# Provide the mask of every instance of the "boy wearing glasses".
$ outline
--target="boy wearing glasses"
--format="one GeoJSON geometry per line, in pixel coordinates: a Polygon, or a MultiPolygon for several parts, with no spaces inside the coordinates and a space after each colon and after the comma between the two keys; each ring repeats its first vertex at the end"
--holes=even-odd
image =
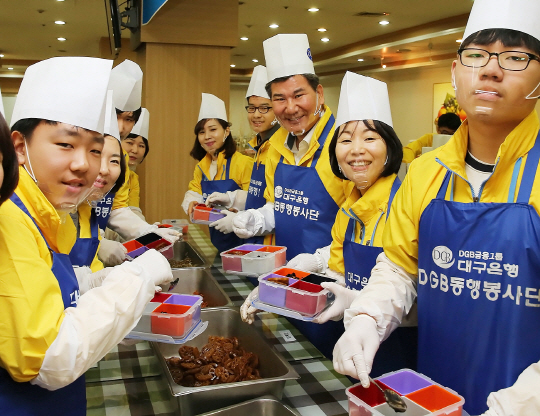
{"type": "Polygon", "coordinates": [[[540,234],[540,179],[537,170],[540,158],[539,120],[535,108],[540,91],[540,26],[536,21],[540,13],[540,2],[527,0],[475,0],[465,33],[464,41],[452,66],[452,78],[458,101],[467,114],[467,119],[446,145],[414,161],[394,201],[383,239],[384,253],[380,255],[367,286],[352,302],[345,314],[346,332],[336,345],[334,352],[334,367],[340,372],[359,378],[364,386],[369,385],[368,375],[378,346],[399,323],[417,298],[418,304],[419,338],[418,369],[438,383],[450,387],[465,398],[464,408],[472,415],[540,415],[540,362],[540,234]]]}

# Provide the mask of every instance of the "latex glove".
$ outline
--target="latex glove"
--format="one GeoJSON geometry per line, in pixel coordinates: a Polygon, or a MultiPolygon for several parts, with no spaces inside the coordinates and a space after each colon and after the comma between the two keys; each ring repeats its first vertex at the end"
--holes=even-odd
{"type": "Polygon", "coordinates": [[[167,240],[172,243],[174,243],[180,239],[181,235],[178,231],[171,228],[157,228],[158,227],[154,225],[151,227],[157,227],[155,228],[157,229],[152,229],[151,231],[159,235],[163,238],[167,240]]]}
{"type": "Polygon", "coordinates": [[[82,295],[91,289],[101,286],[103,281],[113,269],[112,267],[105,268],[93,273],[89,267],[86,266],[82,267],[74,267],[74,270],[79,286],[80,295],[82,295]]]}
{"type": "Polygon", "coordinates": [[[134,263],[142,267],[144,271],[152,276],[154,282],[154,286],[156,286],[156,291],[161,291],[160,285],[168,284],[173,280],[174,280],[169,262],[166,258],[154,249],[151,249],[134,259],[131,263],[134,263]]]}
{"type": "Polygon", "coordinates": [[[335,345],[333,352],[333,361],[334,369],[339,373],[359,379],[364,388],[369,387],[370,383],[368,376],[371,371],[374,358],[380,344],[376,321],[368,315],[363,314],[357,316],[351,320],[348,328],[335,345]]]}
{"type": "Polygon", "coordinates": [[[110,266],[115,266],[120,264],[124,261],[127,250],[122,244],[118,242],[105,239],[101,239],[98,251],[98,257],[105,265],[110,266]]]}
{"type": "Polygon", "coordinates": [[[326,310],[313,320],[313,322],[321,324],[331,320],[338,321],[342,319],[346,309],[348,309],[353,301],[360,292],[355,290],[348,289],[337,283],[328,282],[324,282],[320,285],[324,288],[327,289],[335,295],[335,299],[331,307],[326,310]]]}
{"type": "Polygon", "coordinates": [[[221,210],[221,213],[225,214],[225,217],[222,218],[209,224],[209,227],[213,227],[224,234],[230,234],[233,230],[233,221],[238,213],[233,212],[226,210],[221,210]]]}
{"type": "Polygon", "coordinates": [[[262,228],[264,221],[264,216],[254,209],[250,209],[239,213],[234,217],[233,222],[233,230],[238,237],[246,239],[255,236],[262,228]]]}
{"type": "Polygon", "coordinates": [[[322,257],[318,254],[301,253],[292,259],[288,262],[286,267],[291,268],[317,273],[323,272],[323,261],[322,257]]]}
{"type": "Polygon", "coordinates": [[[215,192],[208,196],[205,203],[207,206],[211,206],[220,205],[226,208],[230,208],[234,202],[234,198],[231,198],[232,191],[231,193],[230,191],[225,193],[215,192]]]}
{"type": "Polygon", "coordinates": [[[260,311],[254,307],[251,304],[254,299],[258,297],[259,288],[257,286],[248,296],[244,302],[240,309],[241,318],[245,323],[251,324],[254,322],[255,314],[260,311]]]}

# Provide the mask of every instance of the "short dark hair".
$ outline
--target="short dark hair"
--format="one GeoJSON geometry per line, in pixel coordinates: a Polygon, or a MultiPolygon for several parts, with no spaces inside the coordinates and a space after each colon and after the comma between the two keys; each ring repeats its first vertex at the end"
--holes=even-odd
{"type": "Polygon", "coordinates": [[[538,55],[540,55],[540,40],[539,40],[532,36],[523,32],[510,29],[484,29],[469,35],[462,43],[460,48],[466,48],[472,43],[480,45],[489,45],[499,41],[506,47],[525,47],[533,51],[538,55]]]}
{"type": "Polygon", "coordinates": [[[453,113],[445,113],[440,116],[437,120],[437,125],[439,128],[444,127],[446,127],[454,131],[454,132],[459,128],[461,124],[461,120],[459,116],[457,114],[453,113]]]}
{"type": "MultiPolygon", "coordinates": [[[[127,169],[127,165],[122,148],[121,143],[115,138],[114,138],[118,143],[120,150],[120,162],[121,172],[114,185],[109,192],[110,193],[117,193],[124,183],[127,169]]],[[[106,134],[105,137],[107,136],[106,134]]],[[[109,136],[112,137],[114,136],[109,136]]]]}
{"type": "Polygon", "coordinates": [[[269,82],[265,85],[265,89],[271,99],[272,95],[271,86],[273,83],[277,83],[286,81],[292,77],[296,75],[300,75],[304,77],[313,90],[316,91],[319,84],[320,84],[318,76],[314,74],[310,74],[306,73],[307,74],[298,74],[287,76],[277,78],[269,82]]]}
{"type": "Polygon", "coordinates": [[[21,133],[25,138],[27,142],[30,142],[34,131],[36,128],[42,121],[50,125],[55,125],[59,124],[55,121],[48,120],[35,118],[28,118],[26,119],[22,119],[16,122],[11,128],[11,132],[17,131],[21,133]]]}
{"type": "MultiPolygon", "coordinates": [[[[127,137],[123,140],[130,139],[135,139],[140,136],[142,139],[145,145],[145,151],[144,156],[142,160],[144,160],[149,152],[149,147],[148,140],[144,137],[136,134],[130,133],[129,133],[127,137]]],[[[142,164],[142,161],[141,162],[142,164]]]]}
{"type": "Polygon", "coordinates": [[[17,186],[19,178],[19,168],[17,155],[12,141],[9,128],[1,112],[0,115],[0,153],[3,157],[2,164],[2,168],[4,172],[4,178],[0,185],[0,205],[10,198],[17,186]]]}
{"type": "MultiPolygon", "coordinates": [[[[209,119],[201,119],[196,125],[194,129],[195,137],[195,141],[192,149],[190,152],[190,156],[199,161],[201,161],[205,157],[207,153],[201,145],[199,141],[198,136],[199,132],[203,129],[206,123],[209,119]]],[[[232,132],[229,132],[229,134],[226,138],[221,148],[216,151],[216,155],[217,154],[223,151],[225,152],[225,158],[228,159],[233,156],[236,151],[236,144],[232,136],[232,132]]],[[[216,119],[223,128],[224,129],[231,126],[231,124],[224,120],[216,118],[216,119]]]]}
{"type": "Polygon", "coordinates": [[[135,124],[139,119],[142,111],[142,107],[140,107],[140,108],[134,111],[123,111],[117,108],[114,110],[116,110],[116,114],[131,113],[135,121],[135,124]]]}
{"type": "MultiPolygon", "coordinates": [[[[386,177],[393,174],[397,174],[401,166],[403,155],[403,151],[401,142],[398,137],[393,128],[385,123],[377,120],[373,120],[373,126],[366,120],[362,120],[365,126],[371,131],[378,133],[384,141],[387,147],[387,156],[388,160],[382,173],[381,172],[381,177],[386,177]]],[[[329,153],[331,169],[335,176],[341,179],[348,180],[339,169],[339,165],[337,160],[335,151],[338,139],[340,135],[339,130],[339,126],[337,126],[329,146],[329,153]]]]}

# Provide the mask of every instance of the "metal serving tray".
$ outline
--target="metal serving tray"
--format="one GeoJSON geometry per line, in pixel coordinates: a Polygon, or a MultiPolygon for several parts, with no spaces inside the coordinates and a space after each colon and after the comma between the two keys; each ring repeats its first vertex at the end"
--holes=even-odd
{"type": "Polygon", "coordinates": [[[193,266],[184,268],[171,268],[174,270],[184,270],[203,269],[208,267],[204,258],[197,250],[186,241],[179,240],[173,244],[173,255],[172,259],[179,261],[183,260],[188,256],[192,261],[193,266]]]}
{"type": "Polygon", "coordinates": [[[274,397],[269,395],[253,400],[248,401],[214,411],[198,415],[199,416],[233,416],[246,415],[269,416],[299,416],[299,413],[283,404],[274,397]]]}
{"type": "Polygon", "coordinates": [[[259,369],[262,379],[256,380],[200,387],[184,387],[174,383],[164,359],[174,356],[178,356],[178,346],[160,343],[151,343],[161,363],[172,394],[171,400],[182,416],[192,416],[203,412],[207,412],[265,395],[272,395],[281,399],[286,380],[296,379],[300,377],[293,368],[266,340],[253,325],[243,323],[237,310],[228,308],[208,308],[201,311],[201,320],[209,322],[207,330],[195,339],[184,344],[200,348],[207,343],[209,335],[229,337],[236,336],[245,350],[255,353],[259,356],[260,365],[259,369]]]}
{"type": "Polygon", "coordinates": [[[208,269],[195,268],[188,271],[183,269],[172,269],[173,281],[178,279],[178,283],[166,293],[192,294],[196,291],[202,294],[205,301],[212,307],[232,306],[233,303],[214,278],[208,269]]]}

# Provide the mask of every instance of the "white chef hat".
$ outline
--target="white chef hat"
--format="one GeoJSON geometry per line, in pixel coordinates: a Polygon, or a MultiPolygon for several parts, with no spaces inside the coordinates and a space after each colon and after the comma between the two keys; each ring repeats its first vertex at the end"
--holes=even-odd
{"type": "Polygon", "coordinates": [[[265,87],[268,82],[267,72],[266,67],[259,65],[254,68],[250,82],[248,88],[246,95],[246,98],[253,96],[261,97],[269,99],[268,93],[266,92],[265,87]]]}
{"type": "Polygon", "coordinates": [[[141,108],[142,90],[142,83],[143,73],[139,65],[132,61],[126,59],[121,63],[112,69],[111,74],[109,88],[114,91],[113,97],[116,108],[122,111],[135,111],[141,108]]]}
{"type": "Polygon", "coordinates": [[[198,120],[199,121],[203,119],[220,119],[228,122],[228,120],[224,101],[212,94],[202,93],[202,100],[198,120]]]}
{"type": "Polygon", "coordinates": [[[104,127],[104,134],[111,136],[115,138],[119,141],[121,140],[119,131],[117,118],[116,111],[114,104],[113,95],[113,91],[108,89],[106,97],[105,114],[106,115],[104,127]]]}
{"type": "Polygon", "coordinates": [[[271,81],[277,78],[302,74],[315,74],[308,38],[306,34],[278,34],[264,41],[263,46],[266,64],[268,81],[271,81]]]}
{"type": "Polygon", "coordinates": [[[2,96],[1,92],[1,88],[0,91],[0,112],[4,117],[5,118],[6,116],[3,104],[2,96]]]}
{"type": "Polygon", "coordinates": [[[66,123],[93,131],[103,133],[105,114],[105,101],[112,64],[112,60],[86,57],[55,57],[37,63],[27,68],[15,103],[11,121],[12,126],[21,119],[36,118],[66,123]]]}
{"type": "Polygon", "coordinates": [[[141,136],[147,140],[148,140],[149,126],[149,113],[147,109],[146,108],[142,108],[140,116],[137,122],[131,131],[131,134],[134,134],[138,136],[141,136]]]}
{"type": "Polygon", "coordinates": [[[463,39],[478,31],[486,29],[510,29],[522,32],[540,40],[540,25],[538,22],[540,15],[540,1],[536,0],[475,0],[467,23],[463,39]]]}
{"type": "Polygon", "coordinates": [[[385,123],[393,127],[387,86],[384,82],[368,77],[347,71],[342,82],[337,113],[336,128],[352,120],[377,120],[385,123]]]}

